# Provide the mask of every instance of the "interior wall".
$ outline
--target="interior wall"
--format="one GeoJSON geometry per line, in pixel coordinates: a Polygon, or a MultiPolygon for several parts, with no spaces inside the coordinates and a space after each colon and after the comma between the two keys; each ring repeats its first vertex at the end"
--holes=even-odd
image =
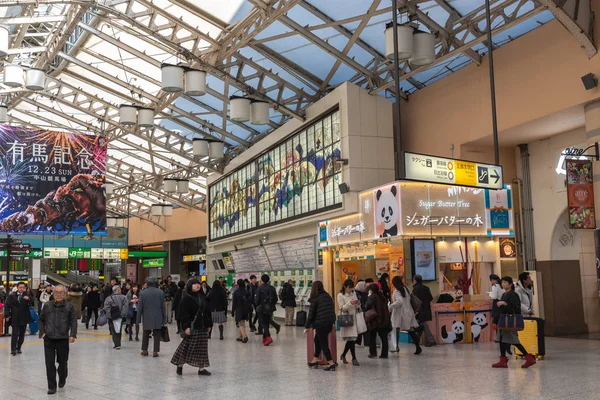
{"type": "Polygon", "coordinates": [[[161,242],[165,242],[189,238],[200,237],[205,237],[207,234],[207,218],[206,213],[198,210],[189,210],[181,208],[177,208],[173,210],[173,217],[160,217],[159,224],[165,228],[164,230],[148,221],[137,218],[129,218],[128,245],[130,246],[161,242]]]}

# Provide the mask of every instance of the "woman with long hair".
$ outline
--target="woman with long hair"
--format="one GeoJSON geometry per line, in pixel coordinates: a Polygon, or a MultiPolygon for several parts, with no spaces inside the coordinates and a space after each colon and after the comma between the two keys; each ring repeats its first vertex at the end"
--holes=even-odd
{"type": "Polygon", "coordinates": [[[369,345],[369,358],[377,358],[376,336],[379,335],[382,343],[382,350],[379,358],[388,358],[389,346],[387,335],[391,331],[390,314],[387,305],[387,301],[381,291],[379,281],[369,286],[370,295],[367,301],[365,317],[370,336],[369,345]]]}
{"type": "Polygon", "coordinates": [[[491,366],[495,368],[507,368],[508,358],[505,354],[512,344],[525,356],[526,361],[521,368],[527,368],[537,363],[533,356],[527,352],[520,342],[517,331],[498,329],[497,325],[499,320],[507,315],[516,315],[521,314],[521,303],[519,295],[514,291],[515,289],[512,278],[508,276],[501,278],[501,285],[504,290],[501,300],[497,302],[498,308],[498,314],[494,318],[494,327],[496,331],[496,342],[498,342],[500,347],[500,361],[491,366]]]}
{"type": "Polygon", "coordinates": [[[243,343],[247,343],[248,341],[245,324],[248,319],[248,305],[250,298],[246,289],[246,286],[243,279],[238,279],[237,283],[238,289],[234,292],[233,296],[232,309],[232,317],[234,317],[237,324],[240,332],[240,336],[236,340],[243,343]]]}
{"type": "Polygon", "coordinates": [[[126,296],[129,302],[129,308],[127,321],[129,336],[129,341],[133,340],[133,332],[132,330],[134,324],[135,326],[135,341],[139,341],[139,324],[137,321],[137,304],[139,300],[140,290],[138,284],[133,284],[130,289],[126,296]]]}
{"type": "Polygon", "coordinates": [[[186,286],[186,295],[182,297],[180,308],[180,327],[184,336],[172,358],[171,363],[177,366],[177,374],[182,376],[183,370],[183,365],[187,364],[192,366],[198,368],[198,375],[211,375],[211,373],[204,368],[210,367],[208,351],[208,335],[213,325],[207,299],[199,294],[201,285],[198,279],[194,278],[189,280],[186,286]]]}
{"type": "Polygon", "coordinates": [[[356,356],[355,347],[358,335],[356,323],[356,314],[360,307],[360,301],[357,296],[354,289],[354,281],[351,279],[347,279],[344,283],[342,288],[337,297],[338,305],[340,313],[344,314],[352,315],[355,323],[349,327],[341,327],[340,332],[342,339],[346,341],[344,350],[341,356],[341,361],[345,364],[347,364],[346,356],[349,351],[352,357],[352,365],[359,366],[356,356]]]}
{"type": "Polygon", "coordinates": [[[224,340],[224,326],[223,324],[227,322],[227,315],[226,315],[228,304],[228,298],[225,289],[221,284],[220,280],[215,280],[213,284],[212,289],[209,293],[207,297],[210,308],[213,323],[218,324],[220,336],[220,340],[224,340]]]}
{"type": "Polygon", "coordinates": [[[394,292],[392,296],[392,303],[388,306],[391,313],[391,318],[392,326],[395,330],[395,336],[396,349],[391,351],[396,353],[399,352],[398,344],[400,331],[407,331],[416,347],[415,355],[421,354],[422,350],[419,343],[422,330],[416,319],[414,311],[412,307],[410,298],[411,294],[409,290],[404,284],[402,277],[396,275],[392,280],[392,284],[396,290],[394,292]]]}
{"type": "Polygon", "coordinates": [[[323,352],[328,364],[326,371],[335,371],[337,366],[333,359],[329,348],[328,337],[332,329],[336,319],[333,299],[324,289],[323,283],[320,281],[313,282],[311,293],[309,299],[310,309],[305,328],[312,335],[315,330],[314,339],[314,357],[312,361],[308,363],[308,367],[318,367],[320,354],[323,352]]]}

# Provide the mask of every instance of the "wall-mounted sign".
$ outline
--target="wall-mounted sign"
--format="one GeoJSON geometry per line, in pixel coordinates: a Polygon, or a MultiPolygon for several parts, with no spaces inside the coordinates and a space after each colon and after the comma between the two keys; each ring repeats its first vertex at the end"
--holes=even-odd
{"type": "Polygon", "coordinates": [[[204,254],[196,254],[194,255],[184,255],[183,258],[183,262],[199,261],[203,261],[206,260],[206,255],[204,254]]]}
{"type": "Polygon", "coordinates": [[[352,234],[355,233],[362,233],[366,230],[364,222],[363,223],[362,221],[357,224],[349,225],[342,227],[336,227],[336,228],[332,230],[331,234],[332,238],[343,236],[347,236],[352,234]]]}
{"type": "Polygon", "coordinates": [[[335,254],[336,261],[349,261],[354,260],[375,259],[375,246],[367,246],[365,247],[343,247],[336,251],[335,254]]]}
{"type": "Polygon", "coordinates": [[[162,258],[158,258],[160,259],[146,259],[142,260],[142,265],[144,268],[153,267],[164,267],[164,259],[162,258]]]}
{"type": "Polygon", "coordinates": [[[72,259],[75,258],[86,259],[90,259],[91,257],[91,248],[69,248],[68,253],[68,258],[72,259]]]}
{"type": "Polygon", "coordinates": [[[123,260],[127,260],[129,257],[129,250],[127,248],[124,248],[120,249],[120,259],[123,260]]]}
{"type": "Polygon", "coordinates": [[[485,195],[486,217],[487,235],[514,235],[514,216],[512,202],[512,192],[510,186],[506,186],[504,190],[486,190],[485,195]]]}
{"type": "Polygon", "coordinates": [[[503,189],[503,174],[501,166],[432,156],[405,152],[404,156],[406,179],[426,182],[494,189],[503,189]]]}
{"type": "Polygon", "coordinates": [[[435,247],[435,243],[434,239],[416,239],[411,242],[412,252],[412,261],[414,274],[418,274],[421,275],[424,281],[431,281],[436,280],[436,270],[435,247]]]}
{"type": "Polygon", "coordinates": [[[500,258],[516,258],[516,243],[514,238],[507,237],[499,238],[500,258]]]}
{"type": "Polygon", "coordinates": [[[568,201],[569,213],[569,226],[573,229],[596,229],[596,222],[594,202],[593,175],[592,160],[570,160],[566,160],[567,184],[568,201]]]}
{"type": "Polygon", "coordinates": [[[167,257],[168,252],[164,251],[128,251],[128,256],[130,257],[147,258],[152,258],[167,257]]]}
{"type": "Polygon", "coordinates": [[[42,250],[44,250],[44,258],[57,259],[65,259],[69,258],[69,248],[50,248],[46,247],[42,250]]]}

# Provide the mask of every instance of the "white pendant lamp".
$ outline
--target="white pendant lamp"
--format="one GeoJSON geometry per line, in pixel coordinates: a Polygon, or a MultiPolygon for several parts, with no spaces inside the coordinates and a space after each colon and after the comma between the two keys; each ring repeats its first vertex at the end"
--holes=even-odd
{"type": "Polygon", "coordinates": [[[196,138],[197,139],[193,139],[192,146],[193,144],[193,154],[194,156],[205,157],[209,155],[209,141],[204,139],[196,138]]]}
{"type": "Polygon", "coordinates": [[[154,216],[162,216],[162,212],[163,206],[162,204],[153,204],[151,207],[151,215],[154,216]]]}
{"type": "Polygon", "coordinates": [[[202,96],[206,94],[206,72],[189,68],[185,70],[185,88],[184,93],[189,96],[202,96]]]}
{"type": "Polygon", "coordinates": [[[265,125],[269,123],[269,103],[267,102],[256,100],[252,100],[250,106],[250,123],[254,125],[265,125]]]}
{"type": "Polygon", "coordinates": [[[19,65],[13,64],[6,64],[4,67],[4,82],[3,82],[5,86],[14,87],[22,87],[25,83],[24,78],[23,67],[19,65]]]}
{"type": "Polygon", "coordinates": [[[122,104],[119,109],[120,123],[127,126],[135,125],[137,122],[137,107],[134,105],[130,105],[122,104]]]}
{"type": "Polygon", "coordinates": [[[183,90],[184,78],[184,68],[180,66],[176,65],[163,63],[161,66],[161,78],[162,90],[166,92],[179,92],[183,90]]]}
{"type": "Polygon", "coordinates": [[[28,90],[32,90],[37,91],[45,89],[45,74],[43,70],[35,68],[31,68],[26,70],[25,77],[26,78],[25,82],[25,86],[28,90]]]}
{"type": "Polygon", "coordinates": [[[223,157],[224,155],[224,142],[218,141],[211,141],[209,147],[209,157],[213,159],[218,159],[223,157]]]}
{"type": "Polygon", "coordinates": [[[106,194],[112,194],[114,189],[114,184],[111,182],[105,182],[105,184],[104,185],[106,194]]]}
{"type": "Polygon", "coordinates": [[[413,36],[413,46],[414,50],[413,55],[409,60],[410,65],[415,67],[429,65],[435,62],[435,37],[433,34],[424,32],[416,32],[413,36]]]}
{"type": "Polygon", "coordinates": [[[139,108],[138,111],[138,125],[141,127],[153,127],[154,125],[154,110],[149,108],[139,108]]]}
{"type": "Polygon", "coordinates": [[[8,113],[8,107],[5,105],[0,105],[0,123],[7,123],[8,121],[8,116],[7,111],[8,113]]]}
{"type": "Polygon", "coordinates": [[[177,181],[177,193],[183,194],[188,193],[189,189],[189,180],[185,179],[181,179],[177,181]]]}
{"type": "Polygon", "coordinates": [[[163,184],[163,190],[168,193],[173,193],[177,191],[177,180],[175,179],[167,178],[169,179],[164,179],[163,184]]]}
{"type": "MultiPolygon", "coordinates": [[[[403,25],[397,25],[398,39],[398,60],[403,61],[409,59],[413,53],[413,34],[414,30],[411,26],[403,25]]],[[[394,52],[393,23],[391,22],[386,24],[385,37],[385,46],[387,58],[392,59],[394,58],[394,52]]]]}
{"type": "Polygon", "coordinates": [[[230,118],[232,121],[243,122],[249,121],[250,117],[250,99],[244,97],[232,96],[230,99],[230,118]]]}
{"type": "Polygon", "coordinates": [[[9,28],[6,26],[0,26],[0,58],[2,58],[7,57],[8,53],[9,45],[9,28]]]}
{"type": "Polygon", "coordinates": [[[169,204],[163,204],[162,207],[162,215],[166,217],[168,217],[172,216],[173,212],[173,206],[169,204]]]}

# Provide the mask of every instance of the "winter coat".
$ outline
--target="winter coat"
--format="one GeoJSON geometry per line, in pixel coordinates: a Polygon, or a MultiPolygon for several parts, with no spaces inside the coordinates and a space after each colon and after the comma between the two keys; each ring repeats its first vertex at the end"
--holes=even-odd
{"type": "Polygon", "coordinates": [[[121,318],[126,318],[128,311],[129,306],[129,302],[126,296],[121,294],[115,294],[108,296],[105,300],[104,305],[104,309],[106,313],[107,318],[110,320],[115,320],[121,318]],[[111,308],[117,306],[121,311],[120,315],[114,316],[111,312],[111,308]]]}
{"type": "MultiPolygon", "coordinates": [[[[128,303],[128,312],[130,308],[131,309],[135,310],[137,313],[138,306],[138,302],[132,302],[133,298],[134,300],[134,295],[136,300],[139,300],[140,291],[138,290],[137,294],[133,294],[133,290],[129,290],[129,291],[126,296],[128,303]]],[[[128,317],[127,320],[127,324],[135,324],[137,321],[137,317],[134,321],[133,319],[128,317]]]]}
{"type": "Polygon", "coordinates": [[[386,280],[386,279],[381,278],[379,281],[379,282],[381,286],[381,292],[387,301],[390,302],[391,300],[391,291],[387,281],[386,280]]]}
{"type": "Polygon", "coordinates": [[[50,292],[50,293],[45,290],[40,293],[40,298],[39,298],[41,305],[42,309],[53,297],[52,296],[52,292],[50,292]]]}
{"type": "Polygon", "coordinates": [[[83,293],[81,292],[74,292],[70,291],[67,293],[66,300],[67,302],[73,305],[76,314],[76,318],[79,319],[81,318],[82,302],[83,293]]]}
{"type": "Polygon", "coordinates": [[[433,301],[433,297],[430,290],[426,285],[420,283],[413,286],[413,294],[423,303],[420,310],[416,317],[419,322],[431,321],[432,319],[431,302],[433,301]]]}
{"type": "Polygon", "coordinates": [[[214,289],[209,292],[207,297],[210,307],[210,312],[221,311],[227,311],[228,305],[228,299],[227,295],[224,290],[214,289]]]}
{"type": "Polygon", "coordinates": [[[405,287],[405,296],[403,297],[399,290],[394,291],[392,298],[392,302],[389,306],[389,310],[391,311],[391,323],[393,328],[398,328],[401,330],[408,331],[419,326],[415,316],[410,300],[410,291],[405,287]]]}
{"type": "Polygon", "coordinates": [[[72,304],[65,301],[57,303],[53,300],[46,303],[41,312],[38,319],[39,327],[39,336],[40,338],[45,334],[48,339],[67,339],[70,337],[77,338],[77,321],[75,309],[72,304]]]}
{"type": "Polygon", "coordinates": [[[519,296],[521,304],[521,314],[528,316],[533,313],[533,288],[527,288],[523,287],[522,283],[520,281],[515,284],[515,293],[519,296]]]}
{"type": "Polygon", "coordinates": [[[321,292],[314,299],[309,299],[310,303],[310,308],[305,327],[314,329],[327,328],[331,327],[335,323],[336,317],[333,299],[327,292],[321,292]]]}
{"type": "Polygon", "coordinates": [[[143,330],[154,330],[161,329],[163,325],[165,325],[167,321],[167,317],[165,307],[165,300],[163,291],[155,287],[151,286],[141,292],[139,296],[137,315],[137,323],[143,323],[143,330]]]}
{"type": "Polygon", "coordinates": [[[232,312],[232,316],[234,316],[236,322],[249,320],[248,310],[249,310],[248,304],[250,301],[250,295],[245,288],[240,288],[233,293],[232,312]]]}
{"type": "Polygon", "coordinates": [[[6,318],[10,317],[10,325],[13,327],[24,326],[32,322],[31,312],[29,308],[33,306],[34,302],[32,297],[29,297],[27,301],[23,298],[26,297],[25,292],[22,296],[20,302],[17,292],[9,294],[5,304],[5,312],[4,317],[6,318]]]}
{"type": "Polygon", "coordinates": [[[181,302],[183,293],[183,289],[182,288],[178,288],[174,296],[172,304],[172,310],[174,311],[176,320],[179,320],[179,309],[181,302]]]}
{"type": "Polygon", "coordinates": [[[99,309],[101,305],[100,297],[100,293],[101,292],[92,290],[87,295],[86,307],[90,310],[97,309],[99,309]]]}
{"type": "Polygon", "coordinates": [[[288,283],[285,283],[282,291],[281,300],[281,306],[285,308],[286,307],[295,307],[297,306],[296,301],[296,297],[293,286],[288,283]]]}
{"type": "Polygon", "coordinates": [[[277,293],[274,287],[267,283],[266,283],[257,288],[256,295],[255,294],[254,302],[256,309],[257,314],[262,313],[262,305],[263,301],[267,301],[270,297],[272,309],[273,313],[276,309],[276,305],[278,301],[277,293]]]}
{"type": "Polygon", "coordinates": [[[194,329],[207,329],[213,326],[209,304],[207,297],[196,293],[182,295],[180,307],[180,317],[179,321],[182,332],[191,327],[191,325],[195,317],[194,329]]]}
{"type": "Polygon", "coordinates": [[[377,295],[372,295],[367,298],[365,313],[365,319],[367,315],[366,312],[372,309],[376,311],[377,315],[373,320],[367,321],[368,331],[375,331],[379,329],[391,329],[390,315],[389,310],[386,304],[386,300],[383,295],[375,296],[377,295]]]}
{"type": "Polygon", "coordinates": [[[345,294],[339,293],[337,296],[338,308],[341,314],[346,314],[354,316],[355,323],[350,327],[340,327],[340,334],[342,338],[347,340],[351,338],[357,338],[358,334],[356,324],[356,313],[360,308],[360,304],[351,304],[351,300],[359,300],[354,291],[350,294],[345,294]]]}

